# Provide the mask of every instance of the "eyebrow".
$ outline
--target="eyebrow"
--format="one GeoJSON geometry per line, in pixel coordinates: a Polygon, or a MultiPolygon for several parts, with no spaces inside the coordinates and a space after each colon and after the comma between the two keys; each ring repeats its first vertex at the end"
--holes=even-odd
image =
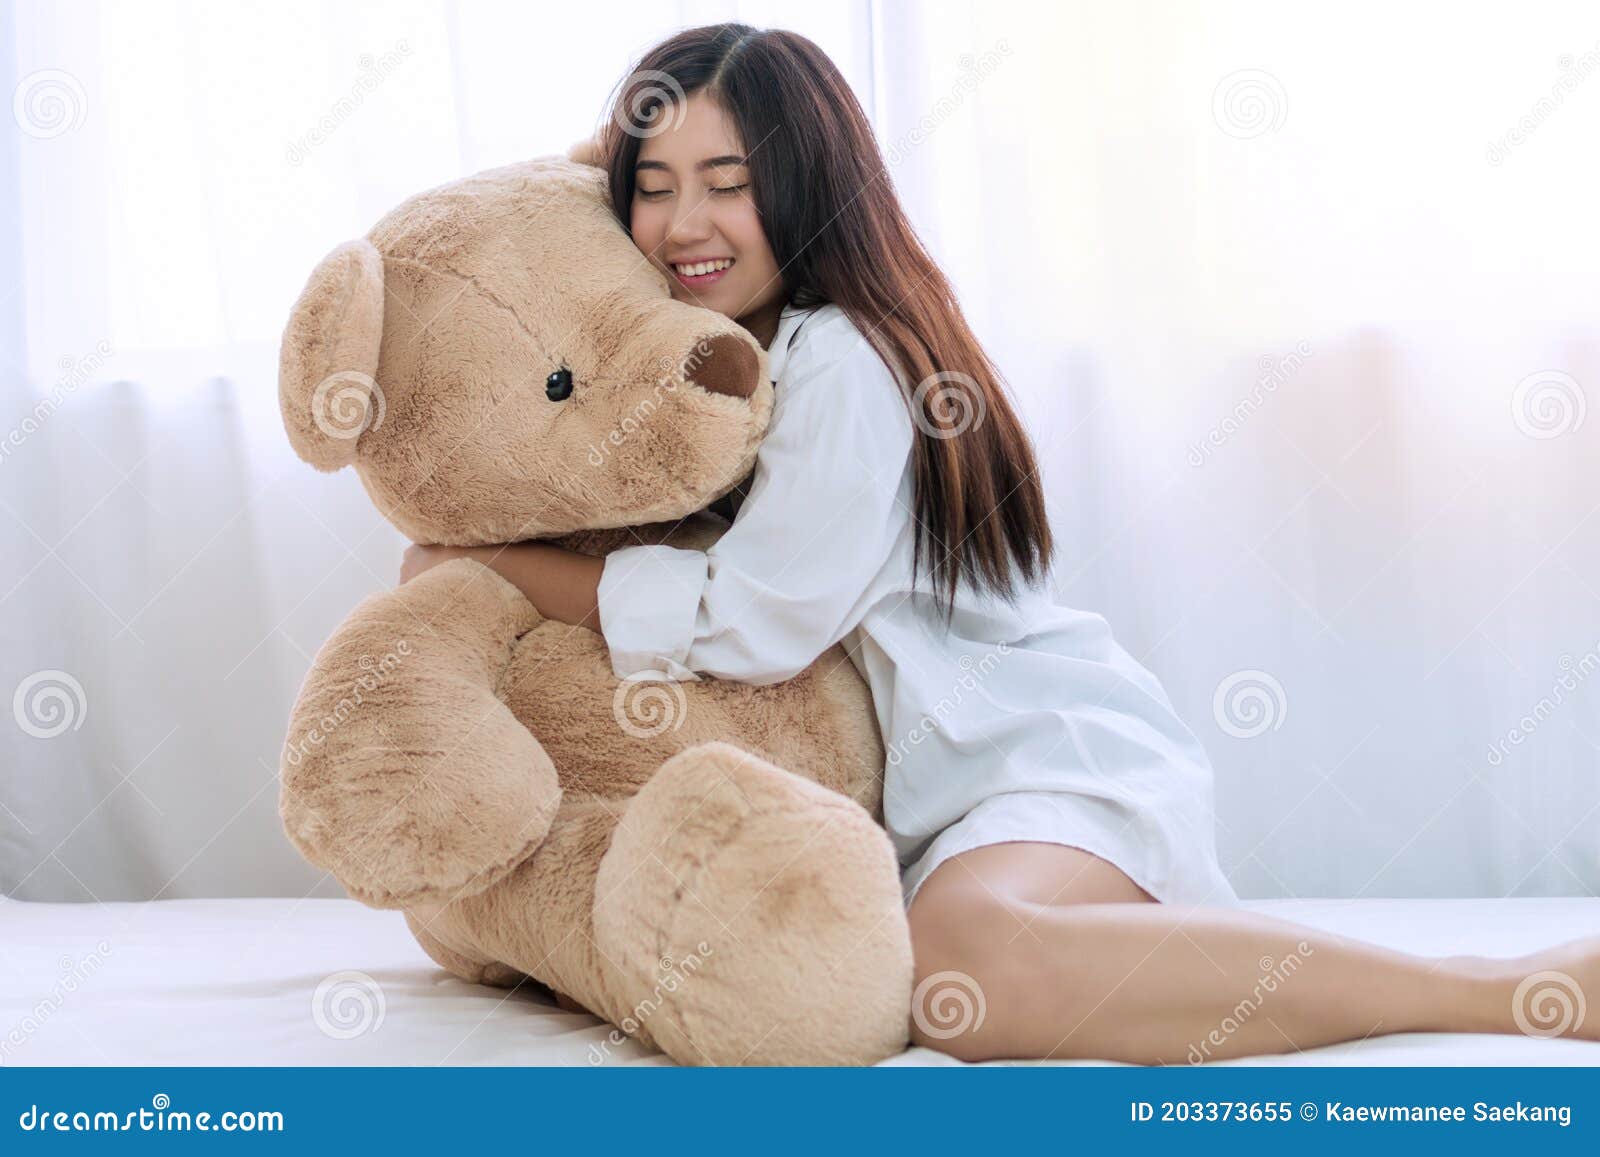
{"type": "MultiPolygon", "coordinates": [[[[735,165],[747,165],[746,157],[734,155],[721,155],[696,162],[695,171],[703,171],[710,168],[735,165]]],[[[638,162],[635,167],[636,172],[649,169],[653,170],[670,171],[669,166],[660,161],[647,160],[638,162]]]]}

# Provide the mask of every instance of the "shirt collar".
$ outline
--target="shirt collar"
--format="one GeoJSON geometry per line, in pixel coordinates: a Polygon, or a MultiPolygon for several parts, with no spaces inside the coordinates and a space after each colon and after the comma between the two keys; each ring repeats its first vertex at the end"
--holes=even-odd
{"type": "Polygon", "coordinates": [[[774,339],[768,348],[769,378],[776,384],[786,363],[792,338],[802,321],[814,310],[791,305],[787,306],[781,311],[774,339]]]}

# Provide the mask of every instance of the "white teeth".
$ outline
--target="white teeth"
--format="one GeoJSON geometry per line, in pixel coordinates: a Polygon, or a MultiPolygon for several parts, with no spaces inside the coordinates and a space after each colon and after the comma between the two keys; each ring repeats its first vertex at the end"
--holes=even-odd
{"type": "Polygon", "coordinates": [[[732,259],[721,259],[714,261],[697,263],[690,265],[675,264],[673,268],[680,274],[686,276],[699,276],[714,271],[725,269],[733,264],[732,259]]]}

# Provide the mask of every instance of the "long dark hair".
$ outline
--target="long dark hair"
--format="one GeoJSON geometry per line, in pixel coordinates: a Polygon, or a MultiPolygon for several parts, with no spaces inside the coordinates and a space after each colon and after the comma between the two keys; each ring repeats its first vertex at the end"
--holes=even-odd
{"type": "Polygon", "coordinates": [[[598,160],[607,170],[612,204],[625,229],[629,228],[642,126],[665,114],[664,105],[703,90],[734,121],[748,155],[754,201],[793,305],[802,308],[837,303],[899,379],[918,433],[914,453],[914,492],[918,529],[913,556],[913,585],[920,567],[928,566],[948,618],[959,581],[1014,601],[1017,572],[1033,583],[1048,573],[1054,549],[1034,452],[995,367],[974,335],[945,276],[917,236],[899,202],[867,118],[838,68],[812,41],[792,32],[725,23],[684,30],[651,49],[619,84],[611,111],[596,136],[598,160]]]}

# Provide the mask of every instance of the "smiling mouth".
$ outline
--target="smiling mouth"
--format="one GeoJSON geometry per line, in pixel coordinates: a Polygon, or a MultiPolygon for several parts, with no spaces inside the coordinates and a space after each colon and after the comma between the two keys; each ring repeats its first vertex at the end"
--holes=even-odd
{"type": "Polygon", "coordinates": [[[673,263],[670,267],[676,279],[686,287],[696,288],[712,284],[724,277],[735,261],[731,257],[717,260],[680,265],[673,263]]]}

